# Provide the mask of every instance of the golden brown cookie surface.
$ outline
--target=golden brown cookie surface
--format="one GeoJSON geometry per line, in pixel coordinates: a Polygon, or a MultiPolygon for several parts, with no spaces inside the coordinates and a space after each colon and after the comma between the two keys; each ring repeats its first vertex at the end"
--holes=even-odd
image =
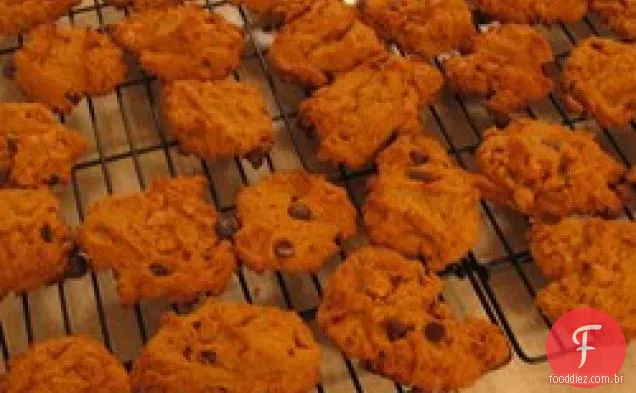
{"type": "Polygon", "coordinates": [[[92,206],[78,234],[79,246],[88,254],[92,266],[96,269],[113,269],[116,273],[120,299],[125,304],[130,304],[142,299],[152,299],[162,297],[175,301],[190,301],[203,292],[220,293],[225,287],[233,272],[235,260],[230,242],[221,238],[215,231],[219,218],[217,211],[204,200],[204,180],[200,177],[165,180],[156,180],[147,192],[128,196],[106,198],[92,206]]]}
{"type": "Polygon", "coordinates": [[[149,9],[157,9],[170,8],[178,6],[184,3],[184,0],[106,0],[106,4],[121,8],[131,6],[134,10],[139,11],[149,9]]]}
{"type": "Polygon", "coordinates": [[[353,236],[356,230],[356,211],[347,198],[345,190],[329,183],[323,177],[302,172],[279,172],[254,185],[243,189],[237,196],[237,214],[242,227],[236,234],[235,241],[239,259],[251,269],[260,272],[267,270],[296,271],[316,271],[338,251],[339,247],[337,241],[353,236]]]}
{"type": "Polygon", "coordinates": [[[476,153],[479,166],[487,181],[480,183],[484,195],[500,203],[507,204],[525,215],[549,217],[563,217],[574,214],[598,214],[614,216],[619,214],[625,203],[626,194],[623,189],[624,176],[628,170],[602,150],[592,135],[583,131],[573,131],[560,125],[541,121],[519,120],[512,123],[504,130],[492,129],[486,131],[484,140],[476,153]]]}
{"type": "Polygon", "coordinates": [[[593,308],[607,313],[618,322],[628,339],[636,337],[636,319],[634,312],[636,306],[636,224],[632,222],[577,218],[567,218],[556,224],[533,224],[531,239],[531,249],[534,260],[548,278],[555,280],[539,291],[537,301],[539,308],[551,319],[556,320],[562,315],[577,308],[593,308]]]}
{"type": "Polygon", "coordinates": [[[362,0],[358,6],[362,19],[376,30],[380,36],[394,41],[408,52],[425,57],[433,57],[450,50],[460,48],[475,32],[471,13],[465,0],[362,0]]]}
{"type": "Polygon", "coordinates": [[[448,307],[438,298],[442,290],[442,283],[435,275],[426,272],[419,262],[406,260],[397,253],[384,249],[367,247],[354,252],[336,270],[329,278],[317,316],[317,323],[334,343],[350,357],[358,359],[370,369],[395,381],[427,391],[449,390],[469,386],[485,372],[504,363],[509,357],[509,349],[505,338],[496,326],[484,321],[472,318],[460,320],[453,317],[448,307]]]}
{"type": "Polygon", "coordinates": [[[261,307],[243,304],[209,301],[197,311],[183,318],[172,314],[166,316],[156,336],[151,340],[135,363],[131,377],[133,388],[146,393],[156,393],[186,391],[190,393],[256,393],[269,392],[306,393],[318,383],[319,373],[320,351],[309,329],[296,314],[271,307],[261,307]]]}
{"type": "Polygon", "coordinates": [[[53,22],[60,17],[72,7],[79,4],[82,0],[0,0],[0,36],[5,35],[12,35],[27,31],[41,24],[53,22]]]}
{"type": "Polygon", "coordinates": [[[629,77],[636,66],[636,44],[618,42],[607,38],[593,37],[580,42],[572,51],[563,71],[562,86],[565,102],[572,111],[576,113],[593,117],[600,125],[605,127],[626,125],[636,117],[633,104],[636,100],[636,80],[629,77]]]}
{"type": "Polygon", "coordinates": [[[584,16],[587,11],[588,5],[587,0],[509,0],[473,0],[473,3],[483,12],[505,22],[528,24],[540,23],[553,24],[560,21],[568,23],[572,23],[577,21],[584,16]]]}
{"type": "Polygon", "coordinates": [[[60,217],[60,203],[48,189],[29,190],[7,189],[0,189],[0,297],[12,292],[22,292],[32,290],[62,278],[67,269],[72,246],[70,230],[60,217]]]}
{"type": "Polygon", "coordinates": [[[169,81],[183,79],[223,79],[238,67],[243,46],[243,35],[241,30],[227,21],[221,16],[194,6],[184,6],[170,9],[152,9],[136,13],[125,21],[115,24],[111,28],[113,39],[136,56],[144,69],[164,80],[169,81]]]}
{"type": "Polygon", "coordinates": [[[443,85],[443,78],[437,70],[427,64],[414,62],[392,55],[385,61],[361,66],[349,72],[339,75],[333,84],[321,88],[310,98],[301,104],[299,112],[300,123],[307,127],[312,128],[320,141],[318,157],[335,164],[343,163],[353,169],[358,168],[369,162],[383,145],[394,135],[405,133],[420,133],[419,109],[430,102],[443,85]]]}
{"type": "Polygon", "coordinates": [[[0,183],[4,181],[9,184],[22,187],[36,187],[40,185],[61,183],[68,184],[70,180],[71,167],[74,161],[85,153],[87,142],[79,133],[66,128],[57,122],[53,115],[43,104],[0,103],[0,110],[0,163],[0,183]]]}
{"type": "Polygon", "coordinates": [[[56,392],[79,393],[89,392],[94,393],[130,393],[131,390],[127,373],[120,363],[105,349],[101,343],[91,338],[79,336],[72,336],[53,339],[37,344],[25,354],[20,356],[13,362],[6,382],[5,393],[47,393],[56,392]]]}
{"type": "Polygon", "coordinates": [[[267,110],[267,104],[261,92],[256,88],[244,83],[229,81],[176,81],[164,86],[163,114],[168,128],[176,137],[184,150],[205,159],[236,156],[247,157],[258,167],[262,163],[264,154],[270,149],[273,143],[273,124],[267,110]]]}
{"type": "Polygon", "coordinates": [[[368,234],[373,243],[393,248],[407,256],[424,258],[428,268],[434,271],[441,271],[449,264],[462,257],[477,241],[481,220],[478,207],[479,194],[468,174],[454,165],[442,147],[434,140],[427,136],[408,136],[400,137],[378,157],[379,175],[370,184],[364,211],[364,219],[368,234]]]}
{"type": "Polygon", "coordinates": [[[612,30],[623,37],[632,40],[636,38],[636,1],[632,0],[623,0],[619,1],[615,0],[592,0],[590,4],[590,8],[601,16],[607,23],[612,30]]]}
{"type": "Polygon", "coordinates": [[[530,26],[510,24],[493,27],[485,32],[474,37],[467,46],[465,55],[451,57],[442,64],[448,79],[449,83],[456,91],[488,97],[488,107],[496,115],[504,117],[510,113],[525,107],[530,103],[547,97],[553,84],[550,78],[544,74],[543,65],[554,61],[550,44],[530,26]]]}
{"type": "Polygon", "coordinates": [[[123,79],[126,71],[122,51],[105,35],[88,28],[77,28],[46,25],[33,30],[29,40],[24,47],[15,53],[15,64],[16,68],[15,79],[18,85],[31,100],[44,104],[56,111],[69,112],[81,99],[83,95],[104,95],[110,93],[123,79]]]}
{"type": "Polygon", "coordinates": [[[230,3],[245,7],[259,16],[266,17],[272,17],[276,20],[282,22],[290,20],[294,18],[298,15],[304,12],[310,7],[314,0],[229,0],[230,3]]]}
{"type": "Polygon", "coordinates": [[[269,52],[270,61],[286,80],[297,82],[314,87],[325,85],[336,73],[348,71],[363,63],[388,56],[384,46],[372,30],[357,19],[354,9],[339,0],[319,0],[313,2],[305,11],[286,23],[278,33],[269,52]]]}

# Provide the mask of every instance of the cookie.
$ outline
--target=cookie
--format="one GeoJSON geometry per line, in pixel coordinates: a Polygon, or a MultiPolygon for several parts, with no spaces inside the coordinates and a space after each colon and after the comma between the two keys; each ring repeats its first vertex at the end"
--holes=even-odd
{"type": "Polygon", "coordinates": [[[148,344],[134,364],[131,378],[133,390],[148,393],[179,392],[197,393],[257,393],[266,392],[305,393],[314,388],[319,378],[320,351],[309,329],[295,313],[284,311],[274,307],[263,307],[244,304],[209,301],[198,310],[184,317],[179,317],[173,314],[166,315],[157,334],[148,344]]]}
{"type": "Polygon", "coordinates": [[[510,124],[505,130],[491,129],[486,131],[483,142],[476,151],[478,164],[485,178],[478,182],[484,195],[496,202],[505,204],[526,215],[550,218],[563,217],[574,214],[598,214],[608,216],[617,216],[625,204],[627,195],[624,176],[628,170],[602,150],[591,134],[584,131],[573,131],[563,126],[542,121],[519,120],[510,124]]]}
{"type": "Polygon", "coordinates": [[[269,51],[269,60],[285,80],[313,87],[325,85],[338,73],[348,71],[361,64],[388,56],[386,49],[372,30],[358,20],[354,9],[339,0],[316,0],[302,13],[284,25],[277,35],[269,51]]]}
{"type": "Polygon", "coordinates": [[[543,66],[553,62],[552,50],[549,43],[535,30],[530,26],[511,24],[494,27],[481,34],[474,36],[466,48],[463,55],[452,56],[442,64],[450,86],[456,91],[488,97],[487,106],[497,117],[505,118],[514,111],[525,108],[528,104],[547,97],[553,86],[552,80],[544,73],[543,66]]]}
{"type": "Polygon", "coordinates": [[[11,189],[0,189],[0,297],[12,292],[17,293],[29,291],[56,281],[63,277],[69,265],[69,255],[72,249],[70,228],[60,218],[60,203],[48,189],[29,190],[11,189]]]}
{"type": "Polygon", "coordinates": [[[26,353],[15,358],[11,363],[10,371],[5,382],[3,393],[49,393],[54,392],[77,393],[87,392],[96,393],[130,393],[131,389],[127,373],[118,360],[111,355],[101,343],[91,338],[80,336],[71,336],[52,339],[37,344],[26,353]]]}
{"type": "Polygon", "coordinates": [[[336,345],[348,356],[359,360],[369,369],[403,384],[425,391],[447,391],[472,385],[482,374],[506,362],[511,355],[505,338],[497,327],[484,320],[469,318],[460,320],[453,317],[448,307],[439,299],[442,289],[442,284],[438,277],[424,269],[418,262],[405,260],[401,255],[386,249],[368,247],[356,251],[347,258],[328,279],[322,303],[318,308],[317,321],[319,326],[336,345]]]}
{"type": "Polygon", "coordinates": [[[229,0],[229,3],[239,6],[244,6],[259,17],[268,18],[272,18],[278,23],[283,23],[292,19],[309,9],[314,1],[315,0],[229,0]]]}
{"type": "Polygon", "coordinates": [[[438,272],[465,255],[477,242],[481,220],[479,208],[479,194],[469,175],[454,165],[442,147],[433,139],[423,136],[401,136],[378,157],[379,176],[370,183],[366,202],[363,209],[365,226],[372,243],[392,248],[410,257],[420,257],[424,259],[428,268],[438,272]]]}
{"type": "Polygon", "coordinates": [[[602,127],[621,126],[626,125],[636,117],[633,103],[636,99],[636,81],[628,77],[636,65],[636,44],[618,42],[607,38],[593,37],[582,41],[572,50],[562,74],[562,81],[563,99],[570,110],[579,115],[592,116],[602,127]]]}
{"type": "Polygon", "coordinates": [[[120,8],[131,7],[134,11],[139,11],[147,9],[162,9],[176,7],[183,4],[185,0],[107,0],[107,4],[120,8]]]}
{"type": "Polygon", "coordinates": [[[39,25],[53,22],[59,18],[73,7],[79,4],[82,0],[21,0],[17,1],[13,0],[0,0],[0,36],[4,35],[7,36],[25,32],[39,25]]]}
{"type": "Polygon", "coordinates": [[[37,28],[31,32],[30,39],[23,48],[15,52],[15,81],[29,99],[46,105],[55,111],[68,112],[80,101],[83,95],[105,95],[113,91],[124,78],[126,71],[122,52],[107,36],[87,27],[80,28],[46,25],[37,28]]]}
{"type": "Polygon", "coordinates": [[[332,84],[321,88],[310,98],[301,103],[299,111],[299,120],[301,125],[314,131],[320,142],[318,153],[319,158],[335,164],[344,164],[353,169],[359,168],[370,161],[379,150],[395,135],[407,133],[419,133],[421,129],[419,111],[421,107],[430,103],[443,84],[443,78],[436,69],[426,64],[414,62],[392,55],[385,61],[360,66],[349,72],[339,75],[332,84]]]}
{"type": "Polygon", "coordinates": [[[243,34],[241,30],[227,21],[222,16],[195,6],[184,6],[175,8],[161,10],[153,9],[135,13],[126,20],[109,27],[114,40],[133,54],[139,61],[145,71],[167,81],[183,79],[223,79],[238,67],[243,46],[243,34]]]}
{"type": "Polygon", "coordinates": [[[235,235],[235,244],[239,259],[249,268],[258,272],[269,270],[276,270],[289,272],[316,271],[339,250],[338,242],[350,237],[356,233],[356,210],[349,201],[345,190],[329,183],[321,176],[299,172],[280,172],[240,191],[236,199],[237,214],[241,227],[235,235]]]}
{"type": "Polygon", "coordinates": [[[607,313],[617,321],[628,339],[636,337],[636,301],[634,295],[636,291],[636,224],[632,222],[577,218],[567,218],[556,224],[533,224],[531,239],[531,251],[535,261],[545,275],[554,280],[538,292],[537,303],[540,310],[552,320],[558,319],[561,315],[578,308],[593,308],[607,313]]]}
{"type": "Polygon", "coordinates": [[[620,1],[612,0],[592,0],[590,3],[590,8],[601,16],[613,31],[625,38],[631,40],[636,39],[636,2],[629,0],[620,1]]]}
{"type": "Polygon", "coordinates": [[[506,22],[525,24],[532,24],[536,23],[549,24],[554,24],[558,22],[574,23],[580,19],[586,14],[588,7],[588,0],[518,0],[472,0],[476,7],[483,12],[490,15],[499,20],[506,22]]]}
{"type": "Polygon", "coordinates": [[[10,185],[22,187],[36,187],[40,185],[61,183],[67,185],[70,181],[72,163],[83,155],[87,148],[87,142],[82,135],[63,126],[57,122],[53,114],[42,104],[0,103],[0,154],[0,183],[4,182],[10,185]]]}
{"type": "Polygon", "coordinates": [[[221,234],[216,234],[216,228],[223,223],[216,210],[204,200],[204,179],[200,177],[156,180],[147,192],[127,196],[109,197],[94,204],[89,210],[85,220],[78,233],[79,246],[90,258],[90,264],[97,270],[112,269],[116,275],[118,293],[123,304],[131,304],[137,301],[162,297],[174,301],[191,301],[203,292],[218,294],[223,291],[234,270],[235,260],[231,243],[221,234]]]}
{"type": "Polygon", "coordinates": [[[265,155],[274,143],[273,121],[269,115],[265,99],[258,89],[247,84],[233,81],[192,81],[176,81],[165,86],[163,108],[164,119],[168,128],[178,140],[183,150],[204,159],[211,159],[236,156],[246,157],[256,166],[260,166],[265,155]]]}
{"type": "Polygon", "coordinates": [[[471,12],[465,0],[363,0],[358,3],[358,7],[362,20],[371,26],[384,38],[396,42],[401,48],[410,53],[425,57],[434,57],[448,51],[462,47],[475,32],[471,12]]]}

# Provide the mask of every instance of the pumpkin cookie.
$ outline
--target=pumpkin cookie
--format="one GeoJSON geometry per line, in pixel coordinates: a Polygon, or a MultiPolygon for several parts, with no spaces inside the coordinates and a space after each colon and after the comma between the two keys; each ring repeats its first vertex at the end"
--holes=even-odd
{"type": "Polygon", "coordinates": [[[148,344],[134,365],[131,378],[133,390],[148,393],[156,393],[186,391],[190,393],[201,393],[224,392],[228,393],[267,392],[304,393],[315,387],[319,378],[320,351],[309,329],[296,314],[271,307],[261,307],[244,304],[210,301],[192,314],[182,317],[170,314],[164,317],[162,325],[156,335],[148,344]]]}
{"type": "Polygon", "coordinates": [[[512,112],[524,108],[530,103],[547,97],[553,86],[551,79],[544,74],[543,66],[554,61],[550,45],[539,33],[529,26],[512,24],[494,27],[474,37],[467,46],[464,55],[451,57],[442,64],[449,83],[456,91],[488,97],[488,108],[498,117],[505,118],[512,112]]]}
{"type": "Polygon", "coordinates": [[[70,230],[60,217],[60,204],[53,194],[47,189],[30,190],[8,189],[0,189],[0,297],[12,292],[16,293],[29,291],[58,280],[63,277],[69,266],[69,257],[72,247],[70,230]]]}
{"type": "Polygon", "coordinates": [[[336,270],[330,277],[327,283],[322,303],[318,309],[317,322],[331,340],[347,355],[359,360],[371,370],[406,385],[426,391],[442,391],[470,386],[485,372],[504,363],[509,359],[510,353],[506,340],[498,328],[486,321],[473,318],[460,320],[453,317],[448,307],[439,299],[442,289],[442,282],[434,274],[427,272],[417,261],[408,261],[398,254],[385,249],[367,247],[354,252],[336,270]]]}
{"type": "Polygon", "coordinates": [[[122,51],[105,35],[88,28],[77,28],[47,25],[33,30],[26,45],[15,53],[15,79],[18,85],[31,100],[42,103],[56,111],[69,112],[81,99],[84,94],[93,95],[104,95],[110,93],[124,78],[126,71],[122,51]]]}
{"type": "Polygon", "coordinates": [[[447,265],[464,256],[477,241],[481,218],[479,210],[479,194],[468,174],[454,165],[442,147],[434,140],[424,136],[402,136],[379,156],[378,161],[379,176],[370,183],[364,211],[364,219],[368,234],[373,243],[391,247],[410,257],[421,257],[425,259],[427,267],[435,271],[443,270],[447,265]],[[461,221],[463,225],[456,225],[461,221]]]}
{"type": "Polygon", "coordinates": [[[593,11],[597,12],[607,23],[612,30],[626,39],[636,39],[636,1],[630,0],[616,1],[618,0],[591,0],[590,7],[593,11]]]}
{"type": "Polygon", "coordinates": [[[475,32],[471,12],[465,0],[364,0],[357,3],[363,21],[373,27],[383,38],[394,41],[406,51],[424,57],[434,57],[448,51],[462,47],[475,32]]]}
{"type": "Polygon", "coordinates": [[[25,354],[18,357],[13,361],[2,391],[6,393],[49,393],[54,392],[77,393],[87,392],[96,393],[130,393],[131,389],[127,373],[118,360],[107,351],[100,342],[88,337],[73,336],[53,339],[37,344],[25,354]]]}
{"type": "Polygon", "coordinates": [[[563,71],[563,98],[569,109],[578,114],[591,116],[602,126],[606,127],[627,125],[629,121],[636,118],[635,106],[636,98],[636,80],[629,77],[636,66],[636,44],[618,42],[607,38],[593,37],[580,42],[573,50],[563,71]]]}
{"type": "Polygon", "coordinates": [[[485,178],[478,183],[485,195],[497,202],[506,204],[526,215],[544,217],[563,217],[574,214],[599,214],[611,216],[618,215],[626,202],[627,192],[624,182],[627,169],[602,150],[592,135],[583,131],[572,131],[560,125],[540,121],[520,120],[512,123],[504,130],[492,129],[486,131],[484,141],[476,152],[478,164],[485,178]]]}
{"type": "Polygon", "coordinates": [[[183,6],[164,10],[152,9],[136,13],[126,20],[111,26],[110,30],[115,41],[135,55],[146,71],[168,81],[183,79],[223,79],[238,67],[243,46],[243,35],[240,29],[227,21],[222,16],[194,6],[183,6]]]}
{"type": "Polygon", "coordinates": [[[237,156],[247,157],[256,166],[261,166],[264,156],[270,149],[273,144],[273,124],[267,110],[267,103],[258,89],[243,83],[232,81],[176,81],[165,86],[164,93],[163,113],[169,130],[175,135],[183,149],[204,159],[237,156]]]}
{"type": "Polygon", "coordinates": [[[68,184],[70,180],[71,167],[74,161],[83,155],[86,150],[87,142],[80,134],[66,128],[57,122],[54,116],[45,106],[38,104],[0,103],[0,165],[0,183],[5,182],[11,185],[22,187],[36,187],[40,185],[61,183],[68,184]]]}
{"type": "Polygon", "coordinates": [[[394,135],[404,133],[419,133],[421,129],[419,111],[421,107],[430,103],[443,84],[443,78],[437,70],[427,64],[414,62],[392,55],[385,61],[360,66],[349,72],[337,76],[333,84],[321,88],[310,98],[301,104],[299,112],[300,123],[304,126],[313,129],[320,141],[318,156],[335,164],[345,164],[353,169],[359,168],[371,160],[374,156],[394,135]]]}
{"type": "Polygon", "coordinates": [[[353,236],[356,231],[356,211],[347,198],[345,190],[330,184],[322,177],[301,172],[276,173],[259,183],[241,190],[237,197],[237,215],[242,226],[235,236],[236,247],[240,260],[250,268],[258,272],[272,269],[291,272],[304,271],[316,271],[339,250],[337,241],[353,236]]]}
{"type": "Polygon", "coordinates": [[[278,33],[269,52],[270,61],[286,80],[314,87],[322,86],[331,80],[336,73],[348,71],[361,64],[388,56],[386,49],[372,30],[357,19],[354,9],[339,0],[316,0],[305,11],[286,23],[278,33]]]}
{"type": "Polygon", "coordinates": [[[559,22],[573,23],[579,20],[586,14],[588,7],[588,0],[489,0],[473,0],[473,3],[483,12],[505,22],[509,22],[525,24],[532,24],[536,23],[553,24],[559,22]]]}
{"type": "Polygon", "coordinates": [[[536,263],[547,277],[555,280],[539,291],[537,301],[539,308],[553,320],[574,309],[588,307],[602,311],[613,317],[620,325],[628,339],[636,337],[636,296],[636,224],[632,222],[577,218],[567,218],[556,224],[534,224],[531,233],[531,251],[536,263]]]}
{"type": "Polygon", "coordinates": [[[78,235],[79,246],[90,256],[90,262],[95,269],[113,269],[116,275],[120,299],[125,304],[131,304],[139,300],[164,297],[174,301],[190,301],[203,292],[218,294],[224,289],[233,272],[235,261],[231,244],[225,237],[223,231],[215,232],[223,223],[214,209],[203,199],[204,179],[199,177],[155,181],[148,192],[122,197],[110,197],[98,202],[91,207],[78,235]]]}
{"type": "Polygon", "coordinates": [[[0,35],[13,35],[25,32],[39,25],[53,22],[70,10],[70,8],[79,4],[82,0],[0,0],[0,35]]]}

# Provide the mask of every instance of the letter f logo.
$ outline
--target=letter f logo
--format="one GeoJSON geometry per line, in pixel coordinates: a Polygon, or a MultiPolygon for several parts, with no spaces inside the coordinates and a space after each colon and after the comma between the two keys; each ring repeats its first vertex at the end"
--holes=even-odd
{"type": "Polygon", "coordinates": [[[574,343],[581,346],[577,348],[577,351],[581,351],[581,362],[578,368],[581,368],[585,364],[586,360],[587,351],[595,350],[596,348],[587,345],[588,341],[588,332],[591,330],[601,330],[603,325],[587,325],[581,327],[574,331],[573,336],[572,334],[572,339],[574,343]],[[578,341],[577,336],[581,332],[583,332],[581,342],[578,341]]]}

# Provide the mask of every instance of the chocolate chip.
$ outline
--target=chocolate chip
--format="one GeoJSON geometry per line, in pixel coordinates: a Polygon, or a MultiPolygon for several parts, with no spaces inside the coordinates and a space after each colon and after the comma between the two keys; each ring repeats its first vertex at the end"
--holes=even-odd
{"type": "Polygon", "coordinates": [[[233,216],[224,216],[219,219],[215,225],[215,230],[217,234],[221,239],[226,240],[230,240],[233,238],[234,234],[239,228],[240,226],[237,219],[233,216]]]}
{"type": "Polygon", "coordinates": [[[307,221],[311,220],[311,209],[306,205],[300,202],[295,201],[291,203],[288,209],[288,214],[294,219],[307,221]]]}
{"type": "Polygon", "coordinates": [[[169,269],[165,266],[161,264],[157,263],[153,263],[148,266],[148,268],[153,275],[159,277],[163,277],[171,275],[171,273],[169,269]]]}
{"type": "Polygon", "coordinates": [[[405,338],[410,328],[403,323],[396,319],[393,318],[386,321],[386,334],[390,341],[395,341],[405,338]]]}
{"type": "Polygon", "coordinates": [[[189,346],[188,346],[184,349],[183,354],[183,355],[187,360],[191,360],[192,350],[193,349],[189,346]]]}
{"type": "Polygon", "coordinates": [[[260,167],[261,167],[264,161],[265,157],[265,153],[259,150],[254,150],[250,152],[244,157],[252,164],[252,166],[256,169],[260,167]]]}
{"type": "Polygon", "coordinates": [[[416,165],[421,165],[427,163],[429,160],[429,156],[425,153],[420,151],[414,150],[410,152],[409,156],[412,163],[416,165]]]}
{"type": "Polygon", "coordinates": [[[18,137],[13,134],[7,134],[6,137],[7,147],[10,155],[13,156],[17,153],[18,149],[18,141],[19,141],[18,137]]]}
{"type": "Polygon", "coordinates": [[[441,341],[444,337],[446,332],[445,331],[445,326],[439,322],[433,321],[427,324],[424,329],[424,333],[427,339],[433,343],[437,343],[441,341]]]}
{"type": "Polygon", "coordinates": [[[82,100],[83,96],[82,94],[74,92],[69,92],[65,94],[65,98],[70,101],[73,105],[76,105],[82,100]]]}
{"type": "Polygon", "coordinates": [[[196,321],[192,323],[193,328],[196,330],[200,329],[201,325],[201,321],[196,321]]]}
{"type": "Polygon", "coordinates": [[[53,232],[51,227],[49,224],[45,224],[41,227],[40,232],[40,234],[43,241],[47,243],[51,243],[53,240],[53,232]]]}
{"type": "Polygon", "coordinates": [[[73,279],[83,277],[87,273],[88,269],[88,256],[82,252],[76,250],[70,257],[65,273],[65,277],[73,279]]]}
{"type": "Polygon", "coordinates": [[[202,351],[200,354],[200,362],[203,364],[213,365],[215,362],[216,364],[217,356],[216,352],[212,351],[202,351]]]}
{"type": "Polygon", "coordinates": [[[427,183],[435,181],[439,179],[439,176],[435,175],[431,173],[418,168],[408,168],[406,174],[410,179],[427,183]]]}
{"type": "Polygon", "coordinates": [[[295,249],[293,245],[290,241],[285,239],[282,239],[275,242],[273,248],[275,253],[277,257],[282,258],[291,258],[295,256],[295,249]]]}

